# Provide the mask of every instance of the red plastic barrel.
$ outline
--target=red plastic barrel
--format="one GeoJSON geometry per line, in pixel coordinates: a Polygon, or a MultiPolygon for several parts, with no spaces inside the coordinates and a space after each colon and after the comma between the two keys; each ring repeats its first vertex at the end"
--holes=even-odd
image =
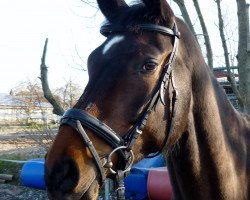
{"type": "Polygon", "coordinates": [[[169,174],[167,168],[160,168],[156,169],[153,169],[149,171],[148,177],[148,181],[147,186],[148,196],[150,200],[171,200],[172,194],[172,186],[171,186],[169,174]]]}

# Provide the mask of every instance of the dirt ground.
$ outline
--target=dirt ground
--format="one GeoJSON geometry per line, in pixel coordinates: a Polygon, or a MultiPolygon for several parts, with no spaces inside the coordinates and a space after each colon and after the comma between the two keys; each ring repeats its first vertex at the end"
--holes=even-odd
{"type": "MultiPolygon", "coordinates": [[[[41,131],[43,132],[37,130],[33,131],[10,129],[5,129],[0,126],[0,160],[9,158],[26,160],[44,156],[50,144],[50,139],[53,138],[56,133],[56,130],[51,130],[48,132],[41,131]]],[[[8,184],[0,184],[0,200],[48,200],[47,196],[46,191],[42,190],[38,190],[33,188],[18,185],[8,184]]],[[[116,199],[113,193],[109,193],[109,199],[112,200],[116,199]]],[[[99,196],[98,200],[103,200],[105,196],[99,196]]]]}
{"type": "MultiPolygon", "coordinates": [[[[13,129],[7,128],[8,129],[0,128],[0,159],[17,159],[26,160],[39,157],[43,157],[45,155],[46,149],[48,146],[45,132],[35,131],[30,131],[17,129],[13,129]]],[[[41,190],[34,189],[29,187],[24,187],[19,185],[7,184],[0,184],[0,200],[48,200],[47,195],[45,191],[41,190]]]]}
{"type": "Polygon", "coordinates": [[[19,186],[17,186],[6,184],[0,184],[0,200],[48,200],[48,198],[46,192],[42,190],[39,190],[31,188],[19,186]]]}
{"type": "Polygon", "coordinates": [[[31,157],[33,156],[45,154],[47,147],[48,149],[50,139],[54,137],[51,135],[56,133],[56,130],[49,130],[50,132],[49,134],[48,131],[35,130],[15,129],[11,129],[9,128],[5,129],[1,128],[0,131],[0,158],[13,155],[18,155],[22,156],[28,155],[31,157]]]}

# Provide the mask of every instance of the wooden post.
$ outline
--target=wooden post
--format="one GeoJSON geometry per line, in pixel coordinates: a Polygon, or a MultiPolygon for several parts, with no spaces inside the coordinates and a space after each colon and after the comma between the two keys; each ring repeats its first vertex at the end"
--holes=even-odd
{"type": "Polygon", "coordinates": [[[4,180],[11,181],[13,179],[13,175],[7,174],[0,174],[0,180],[4,180]]]}
{"type": "Polygon", "coordinates": [[[0,179],[0,183],[5,183],[6,181],[2,179],[0,179]]]}
{"type": "Polygon", "coordinates": [[[249,24],[249,8],[250,4],[247,3],[246,5],[247,7],[246,6],[247,12],[247,17],[248,15],[247,19],[248,23],[247,24],[247,30],[248,34],[247,39],[247,52],[250,53],[250,39],[249,24]]]}

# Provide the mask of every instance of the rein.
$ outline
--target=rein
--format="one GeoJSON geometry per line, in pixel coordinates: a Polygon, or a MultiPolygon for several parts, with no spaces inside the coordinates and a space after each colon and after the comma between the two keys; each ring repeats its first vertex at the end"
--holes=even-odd
{"type": "MultiPolygon", "coordinates": [[[[157,84],[146,107],[138,119],[136,124],[127,132],[124,137],[121,137],[108,126],[96,118],[84,111],[80,109],[73,108],[66,111],[61,120],[60,126],[69,125],[75,129],[82,139],[85,145],[90,151],[99,173],[99,184],[102,185],[106,178],[106,168],[111,172],[109,173],[116,175],[116,179],[118,184],[117,191],[117,196],[118,200],[123,200],[125,197],[124,178],[130,170],[133,163],[134,157],[132,150],[132,148],[136,140],[143,131],[144,127],[145,127],[149,116],[152,110],[157,104],[159,99],[164,106],[165,104],[164,97],[166,89],[171,78],[172,66],[175,60],[178,49],[179,35],[178,29],[175,22],[173,29],[158,25],[152,24],[141,24],[131,27],[133,26],[122,27],[113,25],[108,23],[108,24],[102,26],[100,31],[104,36],[108,36],[111,34],[115,34],[132,30],[140,30],[160,33],[165,35],[170,36],[174,39],[172,52],[168,61],[165,63],[157,84]],[[113,150],[107,158],[100,158],[83,128],[84,127],[91,131],[96,135],[104,140],[107,144],[111,146],[113,150]],[[118,153],[119,157],[118,162],[118,170],[116,171],[112,169],[113,165],[111,158],[114,153],[118,153]]],[[[176,100],[177,92],[172,79],[173,91],[173,105],[171,123],[174,116],[174,104],[176,100]]],[[[167,137],[164,142],[163,148],[167,140],[167,137]]],[[[171,132],[172,123],[170,124],[170,130],[171,132]]]]}

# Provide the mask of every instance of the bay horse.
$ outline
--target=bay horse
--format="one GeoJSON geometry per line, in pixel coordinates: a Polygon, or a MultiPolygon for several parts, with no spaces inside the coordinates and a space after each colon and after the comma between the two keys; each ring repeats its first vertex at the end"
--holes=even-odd
{"type": "Polygon", "coordinates": [[[99,189],[106,177],[118,179],[118,199],[124,199],[123,179],[133,162],[137,162],[150,153],[161,152],[165,156],[175,199],[206,200],[239,200],[250,199],[249,171],[250,117],[235,110],[229,102],[225,93],[206,64],[196,39],[183,21],[175,17],[168,3],[164,0],[144,0],[140,3],[128,6],[124,0],[97,0],[100,9],[108,21],[101,28],[101,33],[108,38],[91,53],[88,59],[89,81],[82,95],[74,107],[66,112],[62,118],[58,133],[46,157],[45,166],[45,180],[49,198],[55,200],[97,199],[99,189]]]}

